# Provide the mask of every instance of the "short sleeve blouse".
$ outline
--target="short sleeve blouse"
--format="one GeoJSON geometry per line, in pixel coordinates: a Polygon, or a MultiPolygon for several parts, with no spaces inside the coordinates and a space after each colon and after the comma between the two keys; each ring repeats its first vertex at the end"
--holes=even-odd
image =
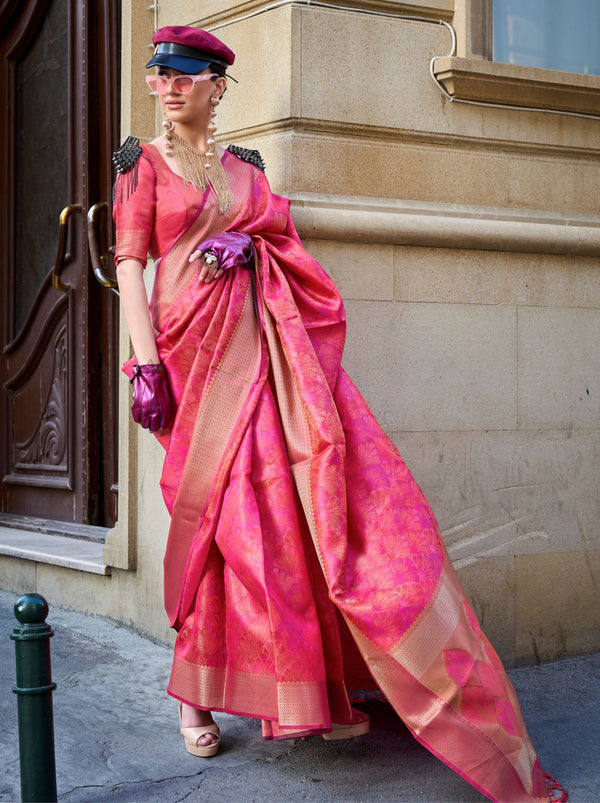
{"type": "Polygon", "coordinates": [[[176,240],[185,232],[196,218],[200,209],[205,203],[205,193],[198,191],[170,169],[167,163],[156,147],[151,144],[143,144],[141,156],[132,170],[119,176],[115,183],[113,202],[113,216],[116,226],[116,240],[115,263],[127,258],[136,260],[145,265],[148,253],[154,260],[165,254],[176,240]]]}

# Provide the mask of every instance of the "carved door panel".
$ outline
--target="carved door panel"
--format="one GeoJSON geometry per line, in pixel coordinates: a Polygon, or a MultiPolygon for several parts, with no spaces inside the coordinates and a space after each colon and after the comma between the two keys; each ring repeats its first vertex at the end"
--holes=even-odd
{"type": "Polygon", "coordinates": [[[116,518],[116,385],[117,310],[115,296],[99,286],[89,268],[87,242],[87,209],[99,199],[109,197],[112,174],[110,156],[118,140],[119,34],[119,3],[115,0],[0,0],[0,103],[4,107],[0,127],[0,302],[2,334],[0,369],[0,512],[2,520],[18,523],[19,516],[46,519],[67,522],[111,526],[116,518]]]}

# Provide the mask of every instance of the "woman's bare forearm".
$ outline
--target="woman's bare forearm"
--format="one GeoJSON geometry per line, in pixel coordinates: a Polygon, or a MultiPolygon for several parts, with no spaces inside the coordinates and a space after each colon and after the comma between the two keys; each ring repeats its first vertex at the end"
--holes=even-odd
{"type": "Polygon", "coordinates": [[[148,299],[143,277],[144,268],[141,263],[133,259],[125,259],[120,261],[117,267],[117,276],[119,287],[121,303],[136,357],[140,364],[158,363],[159,359],[148,304],[148,299]]]}

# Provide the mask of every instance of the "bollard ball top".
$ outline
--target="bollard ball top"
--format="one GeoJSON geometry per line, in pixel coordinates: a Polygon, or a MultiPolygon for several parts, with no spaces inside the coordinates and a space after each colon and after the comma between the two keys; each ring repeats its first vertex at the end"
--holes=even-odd
{"type": "Polygon", "coordinates": [[[49,608],[47,601],[40,595],[36,593],[29,593],[21,596],[16,602],[14,606],[14,614],[19,623],[24,625],[29,624],[40,624],[44,622],[48,614],[49,608]]]}

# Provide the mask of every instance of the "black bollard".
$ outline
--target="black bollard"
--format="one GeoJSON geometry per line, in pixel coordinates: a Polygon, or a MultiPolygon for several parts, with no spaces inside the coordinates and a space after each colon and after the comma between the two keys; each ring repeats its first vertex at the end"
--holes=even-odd
{"type": "Polygon", "coordinates": [[[54,635],[51,627],[45,623],[49,608],[45,599],[37,593],[29,593],[20,597],[14,605],[14,614],[19,623],[10,636],[15,641],[17,685],[12,689],[18,696],[19,749],[20,755],[21,800],[27,803],[54,802],[57,798],[55,761],[52,692],[57,686],[51,679],[50,647],[49,638],[54,635]]]}

